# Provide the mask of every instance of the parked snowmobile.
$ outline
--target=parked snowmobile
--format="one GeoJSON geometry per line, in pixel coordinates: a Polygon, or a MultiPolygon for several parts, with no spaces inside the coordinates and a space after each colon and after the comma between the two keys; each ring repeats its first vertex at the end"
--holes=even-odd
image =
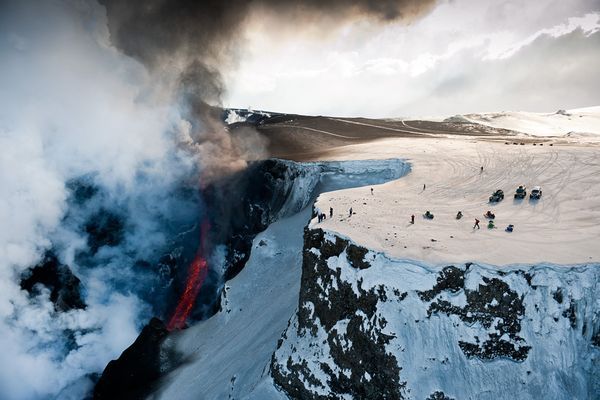
{"type": "Polygon", "coordinates": [[[540,186],[534,186],[530,194],[530,199],[540,199],[542,195],[542,190],[540,186]]]}
{"type": "Polygon", "coordinates": [[[520,185],[516,190],[514,197],[516,199],[523,199],[525,198],[527,194],[526,187],[522,185],[520,185]]]}
{"type": "Polygon", "coordinates": [[[490,196],[489,201],[490,202],[498,202],[504,199],[504,194],[502,190],[498,189],[490,196]]]}

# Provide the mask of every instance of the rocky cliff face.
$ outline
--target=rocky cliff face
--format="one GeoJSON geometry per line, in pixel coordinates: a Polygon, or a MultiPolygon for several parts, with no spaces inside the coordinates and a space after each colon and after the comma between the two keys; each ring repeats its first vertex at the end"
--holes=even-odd
{"type": "Polygon", "coordinates": [[[320,229],[306,229],[304,240],[302,281],[297,315],[291,319],[272,358],[271,373],[276,385],[292,398],[303,399],[469,399],[532,399],[546,396],[553,399],[592,398],[600,389],[600,308],[600,265],[560,266],[548,265],[520,266],[499,268],[474,264],[434,267],[404,260],[392,260],[320,229]]]}
{"type": "Polygon", "coordinates": [[[41,262],[30,270],[26,272],[27,276],[24,276],[20,283],[21,289],[25,290],[31,295],[37,295],[42,288],[49,290],[49,299],[53,303],[55,311],[60,312],[64,312],[76,309],[84,309],[86,305],[82,297],[81,290],[81,283],[78,277],[74,275],[68,266],[60,263],[57,257],[53,253],[49,252],[44,257],[41,262]]]}
{"type": "Polygon", "coordinates": [[[167,336],[168,332],[163,322],[154,317],[143,329],[136,341],[127,349],[121,355],[117,360],[112,360],[107,366],[95,387],[93,396],[94,400],[111,399],[144,399],[151,393],[157,380],[167,369],[168,362],[172,357],[160,348],[167,336]]]}

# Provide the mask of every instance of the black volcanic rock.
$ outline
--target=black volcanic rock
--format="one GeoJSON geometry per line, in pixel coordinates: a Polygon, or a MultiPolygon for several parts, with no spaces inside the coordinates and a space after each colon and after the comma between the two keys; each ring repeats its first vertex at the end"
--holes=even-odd
{"type": "Polygon", "coordinates": [[[433,393],[425,400],[454,400],[453,398],[446,396],[443,392],[439,391],[437,391],[433,393]]]}
{"type": "Polygon", "coordinates": [[[105,209],[101,209],[90,217],[90,218],[85,225],[85,231],[88,235],[88,245],[93,253],[97,252],[100,247],[105,246],[116,246],[122,242],[124,235],[124,228],[125,226],[123,217],[115,213],[105,209]]]}
{"type": "MultiPolygon", "coordinates": [[[[379,399],[400,400],[406,398],[405,382],[400,380],[400,369],[397,358],[386,347],[393,337],[381,331],[388,322],[377,313],[377,304],[388,300],[386,292],[381,286],[367,290],[362,288],[362,279],[356,283],[357,294],[351,284],[342,278],[340,267],[333,271],[327,264],[329,257],[339,257],[344,251],[351,266],[358,269],[370,268],[370,263],[364,259],[368,251],[336,236],[333,241],[327,240],[322,229],[305,229],[301,285],[298,312],[297,333],[299,337],[310,336],[314,338],[318,337],[319,323],[326,334],[325,339],[333,361],[344,373],[335,372],[326,362],[321,363],[322,372],[326,375],[331,394],[322,395],[311,388],[323,386],[310,369],[306,360],[294,361],[291,357],[280,362],[274,354],[271,360],[271,374],[276,385],[292,399],[327,400],[347,396],[358,399],[379,399]],[[348,321],[345,332],[339,331],[335,324],[343,320],[348,321]],[[305,387],[307,381],[312,387],[305,387]],[[313,252],[314,247],[320,251],[313,252]]],[[[277,345],[280,350],[286,337],[285,333],[277,345]]]]}
{"type": "Polygon", "coordinates": [[[211,185],[204,191],[208,207],[211,211],[211,229],[212,243],[225,243],[227,250],[224,279],[229,280],[236,276],[243,268],[249,258],[254,237],[265,229],[286,211],[284,207],[290,196],[294,179],[308,172],[295,164],[274,159],[270,159],[253,163],[246,169],[230,176],[211,185]]]}
{"type": "Polygon", "coordinates": [[[441,313],[458,316],[461,320],[469,324],[478,322],[487,329],[493,330],[489,333],[489,338],[481,343],[473,343],[459,340],[459,347],[468,358],[474,357],[484,360],[490,360],[499,357],[506,357],[518,362],[526,359],[531,348],[519,334],[521,330],[521,321],[525,312],[523,298],[505,282],[498,278],[482,278],[483,283],[479,284],[477,290],[470,290],[464,287],[464,271],[452,266],[443,269],[438,276],[436,285],[430,291],[418,293],[422,300],[430,301],[443,291],[457,292],[459,290],[464,290],[466,297],[466,306],[460,307],[452,304],[446,300],[438,299],[430,304],[428,311],[428,317],[437,313],[441,313]]]}
{"type": "Polygon", "coordinates": [[[161,356],[160,346],[169,333],[164,323],[159,318],[152,318],[132,345],[124,351],[118,359],[110,361],[95,387],[93,399],[98,400],[108,399],[112,400],[121,399],[133,400],[146,398],[152,391],[156,382],[161,376],[161,356]]]}
{"type": "Polygon", "coordinates": [[[44,258],[40,263],[30,270],[30,274],[22,279],[20,284],[21,288],[31,294],[36,294],[38,286],[43,286],[50,290],[50,299],[57,311],[68,311],[74,309],[84,309],[86,306],[81,296],[80,280],[71,271],[69,267],[60,263],[56,256],[52,253],[47,253],[44,258]]]}

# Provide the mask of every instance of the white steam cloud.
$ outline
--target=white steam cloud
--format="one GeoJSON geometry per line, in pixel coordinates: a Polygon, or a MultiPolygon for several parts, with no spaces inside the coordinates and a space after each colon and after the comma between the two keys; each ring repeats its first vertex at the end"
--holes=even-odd
{"type": "Polygon", "coordinates": [[[0,393],[1,399],[83,398],[93,385],[90,374],[101,372],[109,360],[118,356],[133,340],[152,312],[151,306],[144,298],[144,290],[155,290],[152,274],[135,270],[136,260],[151,259],[168,246],[168,233],[176,232],[176,223],[190,220],[189,229],[198,213],[198,203],[172,195],[182,182],[196,179],[198,149],[191,152],[184,142],[189,139],[189,122],[182,118],[172,89],[176,84],[168,79],[156,80],[138,63],[110,46],[105,10],[92,1],[0,2],[0,190],[0,393]],[[52,248],[81,280],[87,309],[56,312],[47,289],[33,298],[19,287],[22,274],[41,260],[45,252],[52,248]],[[123,241],[115,248],[103,247],[90,259],[77,258],[89,246],[80,224],[94,211],[103,208],[117,212],[127,218],[123,241]],[[100,191],[88,205],[73,207],[68,183],[82,178],[100,191]]]}

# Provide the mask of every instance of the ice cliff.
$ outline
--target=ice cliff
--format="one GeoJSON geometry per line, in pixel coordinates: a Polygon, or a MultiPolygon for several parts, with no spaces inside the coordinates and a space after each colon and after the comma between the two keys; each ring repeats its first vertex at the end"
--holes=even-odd
{"type": "Polygon", "coordinates": [[[304,235],[301,287],[297,314],[292,317],[273,354],[270,369],[276,386],[293,399],[593,399],[600,391],[600,299],[598,286],[600,271],[598,264],[570,266],[543,265],[518,265],[501,268],[487,265],[467,264],[435,267],[408,260],[392,259],[362,247],[349,240],[321,230],[306,228],[304,235]]]}

